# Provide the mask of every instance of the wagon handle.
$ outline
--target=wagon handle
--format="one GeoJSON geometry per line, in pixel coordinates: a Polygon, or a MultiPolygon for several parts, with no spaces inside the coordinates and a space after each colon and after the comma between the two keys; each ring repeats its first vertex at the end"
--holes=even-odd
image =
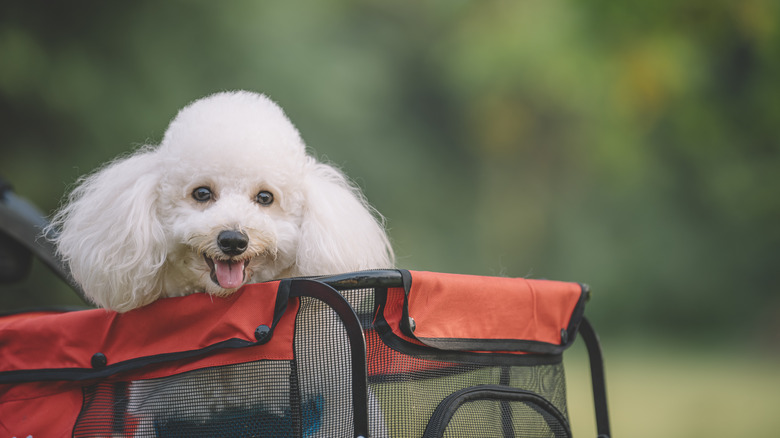
{"type": "Polygon", "coordinates": [[[6,235],[23,246],[38,258],[58,277],[72,288],[85,303],[89,302],[79,285],[73,280],[64,264],[56,254],[54,246],[50,239],[55,231],[50,231],[49,235],[44,235],[43,231],[48,224],[42,213],[30,203],[15,194],[10,184],[0,177],[0,232],[6,235]]]}
{"type": "Polygon", "coordinates": [[[590,322],[584,316],[578,329],[587,348],[590,364],[597,432],[597,438],[610,438],[611,436],[607,404],[606,381],[605,377],[603,357],[598,336],[590,322]]]}

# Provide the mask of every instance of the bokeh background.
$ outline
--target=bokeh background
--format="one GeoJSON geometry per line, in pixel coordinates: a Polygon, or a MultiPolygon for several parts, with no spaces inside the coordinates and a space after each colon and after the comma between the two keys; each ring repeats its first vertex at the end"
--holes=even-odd
{"type": "MultiPolygon", "coordinates": [[[[178,109],[195,99],[220,90],[247,89],[266,93],[282,105],[316,155],[340,166],[362,187],[370,201],[386,216],[401,267],[420,270],[557,279],[589,283],[594,293],[588,312],[604,343],[615,437],[775,437],[780,429],[780,266],[780,3],[771,0],[539,1],[375,1],[333,0],[314,2],[117,1],[0,2],[0,175],[48,215],[79,176],[118,155],[158,141],[178,109]]],[[[78,304],[76,297],[36,265],[29,281],[0,289],[0,311],[49,304],[78,304]]],[[[594,436],[584,355],[578,346],[568,360],[572,418],[577,436],[594,436]]]]}

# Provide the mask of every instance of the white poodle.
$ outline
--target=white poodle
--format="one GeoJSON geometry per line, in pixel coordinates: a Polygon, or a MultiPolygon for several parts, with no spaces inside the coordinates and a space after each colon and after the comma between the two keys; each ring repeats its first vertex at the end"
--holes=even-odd
{"type": "MultiPolygon", "coordinates": [[[[160,145],[146,148],[111,163],[81,180],[51,223],[60,233],[56,240],[58,251],[87,296],[99,306],[120,312],[132,310],[162,298],[201,292],[224,297],[247,283],[287,277],[332,274],[374,268],[391,268],[395,260],[381,219],[340,171],[309,156],[300,135],[279,106],[263,95],[242,91],[215,94],[197,101],[182,109],[170,124],[160,145]]],[[[135,415],[147,415],[149,431],[161,415],[181,417],[212,410],[223,401],[207,400],[185,406],[169,402],[190,384],[173,382],[168,392],[155,390],[155,381],[132,383],[129,407],[135,415]],[[167,405],[166,413],[159,412],[161,405],[167,405]]],[[[331,351],[310,352],[303,355],[304,366],[320,366],[326,376],[333,368],[329,361],[345,360],[346,346],[330,345],[331,351]]],[[[340,427],[327,409],[343,409],[343,402],[329,403],[325,398],[324,416],[317,435],[327,436],[340,427]]],[[[302,383],[304,393],[315,397],[325,386],[349,389],[348,379],[334,376],[329,383],[302,383]]],[[[229,370],[214,380],[225,380],[224,391],[231,391],[229,370]]],[[[264,397],[260,394],[244,403],[262,403],[264,397]]],[[[324,330],[314,326],[295,336],[305,336],[307,330],[324,330]]],[[[372,427],[378,436],[385,433],[372,427]]]]}
{"type": "Polygon", "coordinates": [[[169,126],[160,145],[145,148],[130,156],[121,158],[83,179],[51,222],[62,231],[56,240],[58,251],[89,298],[98,306],[122,312],[143,306],[159,298],[202,292],[225,297],[246,283],[286,277],[341,273],[365,269],[393,267],[393,253],[381,222],[359,192],[340,171],[307,155],[301,136],[279,107],[264,95],[241,91],[221,93],[198,100],[181,110],[169,126]]]}

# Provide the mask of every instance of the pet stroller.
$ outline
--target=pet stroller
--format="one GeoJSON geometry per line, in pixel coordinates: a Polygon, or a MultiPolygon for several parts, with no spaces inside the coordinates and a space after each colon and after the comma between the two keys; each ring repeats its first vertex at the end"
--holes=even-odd
{"type": "MultiPolygon", "coordinates": [[[[570,437],[562,354],[580,334],[589,352],[598,437],[610,437],[603,369],[597,335],[583,315],[589,289],[577,283],[446,274],[401,270],[378,270],[315,278],[295,278],[248,285],[229,297],[215,298],[202,294],[161,300],[123,315],[98,309],[74,311],[38,310],[0,316],[0,436],[149,437],[570,437]]],[[[26,265],[11,259],[36,253],[67,282],[67,276],[44,244],[30,238],[30,229],[39,228],[41,220],[7,189],[2,196],[0,246],[4,280],[18,280],[11,272],[26,265]]]]}

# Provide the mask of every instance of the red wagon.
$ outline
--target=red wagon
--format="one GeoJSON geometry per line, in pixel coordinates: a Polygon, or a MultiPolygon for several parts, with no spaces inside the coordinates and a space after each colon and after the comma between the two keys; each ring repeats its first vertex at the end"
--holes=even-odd
{"type": "MultiPolygon", "coordinates": [[[[579,335],[585,341],[590,359],[598,436],[610,437],[601,353],[595,332],[583,315],[590,291],[582,284],[556,281],[459,275],[399,270],[379,270],[315,278],[297,278],[247,285],[226,299],[200,294],[160,300],[143,308],[120,314],[103,310],[21,312],[0,316],[0,436],[19,437],[85,436],[197,437],[571,437],[562,356],[579,335]]],[[[20,240],[18,213],[3,202],[2,241],[20,240]]],[[[22,242],[21,247],[47,258],[47,249],[22,242]]]]}

